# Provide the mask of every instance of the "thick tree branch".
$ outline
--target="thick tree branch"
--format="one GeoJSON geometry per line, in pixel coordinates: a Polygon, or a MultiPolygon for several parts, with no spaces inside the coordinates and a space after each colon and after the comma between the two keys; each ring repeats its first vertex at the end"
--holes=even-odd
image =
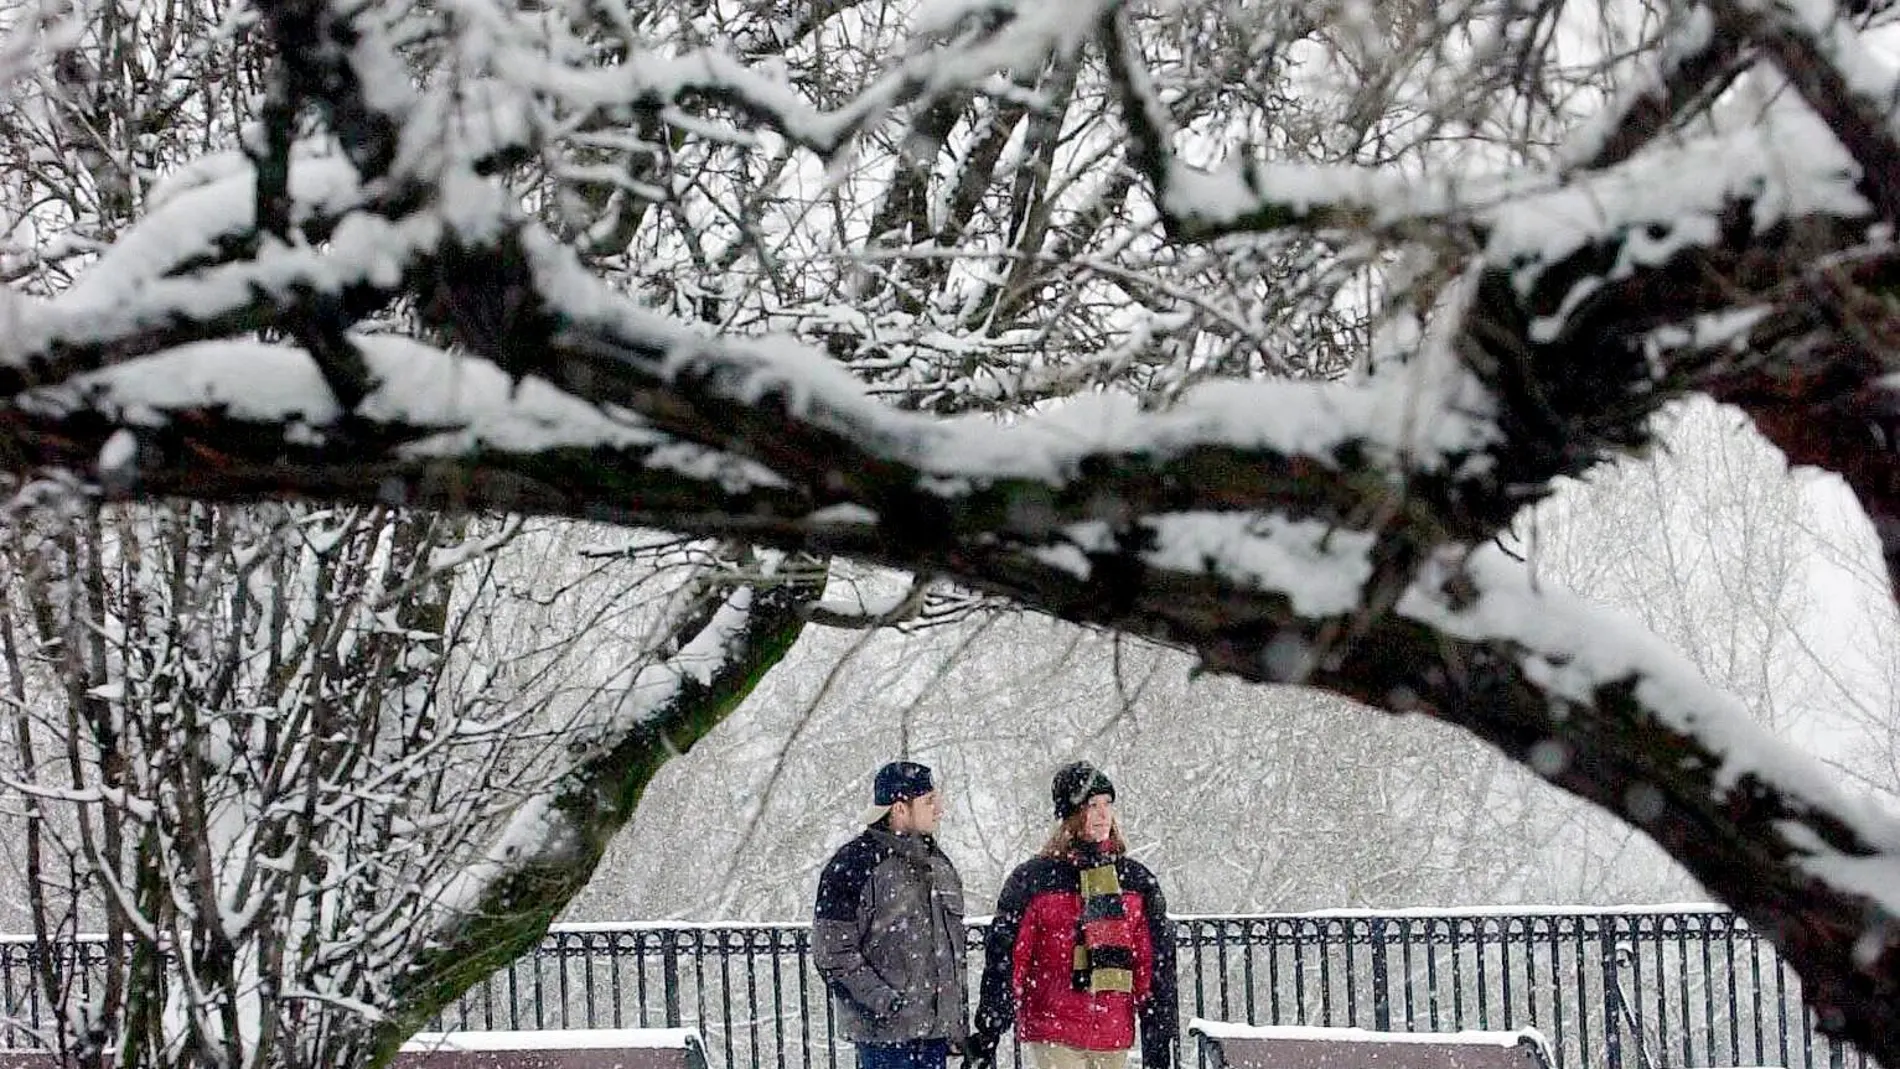
{"type": "Polygon", "coordinates": [[[1709,339],[1719,351],[1691,357],[1716,370],[1706,381],[1711,396],[1747,411],[1759,431],[1793,463],[1835,472],[1849,485],[1874,526],[1896,602],[1900,602],[1900,448],[1900,401],[1892,377],[1895,353],[1900,351],[1900,313],[1890,295],[1900,281],[1900,268],[1891,249],[1840,261],[1825,261],[1799,276],[1789,299],[1744,318],[1731,317],[1727,339],[1709,339]],[[1735,360],[1738,351],[1763,354],[1752,360],[1735,360]]]}

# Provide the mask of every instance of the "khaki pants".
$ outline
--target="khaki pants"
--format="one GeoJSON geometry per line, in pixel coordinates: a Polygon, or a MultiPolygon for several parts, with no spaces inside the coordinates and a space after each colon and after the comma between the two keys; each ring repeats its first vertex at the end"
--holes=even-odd
{"type": "Polygon", "coordinates": [[[1035,1042],[1022,1044],[1028,1065],[1034,1069],[1127,1069],[1128,1051],[1088,1051],[1060,1044],[1035,1042]]]}

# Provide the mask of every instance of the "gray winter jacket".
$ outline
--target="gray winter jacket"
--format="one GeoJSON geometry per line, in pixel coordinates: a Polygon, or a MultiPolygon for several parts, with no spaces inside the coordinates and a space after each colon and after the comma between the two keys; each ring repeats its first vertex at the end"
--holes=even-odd
{"type": "Polygon", "coordinates": [[[961,1042],[967,1037],[967,990],[963,891],[954,867],[929,836],[899,835],[874,826],[843,846],[832,858],[819,881],[813,929],[813,962],[832,993],[842,1036],[856,1041],[886,1043],[939,1038],[961,1042]]]}

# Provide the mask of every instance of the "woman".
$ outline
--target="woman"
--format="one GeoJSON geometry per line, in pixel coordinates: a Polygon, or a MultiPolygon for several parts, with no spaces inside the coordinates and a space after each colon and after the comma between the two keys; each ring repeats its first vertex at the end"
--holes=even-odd
{"type": "Polygon", "coordinates": [[[971,1069],[990,1066],[1000,1034],[1013,1024],[1034,1069],[1122,1069],[1139,1025],[1144,1069],[1171,1069],[1178,1028],[1173,934],[1158,881],[1146,867],[1129,857],[1114,812],[1115,789],[1107,777],[1089,764],[1078,762],[1058,770],[1051,788],[1058,826],[1040,854],[1016,868],[1004,885],[989,932],[976,1024],[967,1049],[971,1069]]]}

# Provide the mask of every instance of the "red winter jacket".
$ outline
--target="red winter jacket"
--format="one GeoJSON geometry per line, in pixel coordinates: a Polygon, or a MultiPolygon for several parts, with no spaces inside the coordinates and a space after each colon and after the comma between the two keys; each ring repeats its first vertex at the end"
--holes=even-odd
{"type": "Polygon", "coordinates": [[[1125,1050],[1134,1044],[1140,1019],[1144,1069],[1168,1069],[1178,1031],[1173,933],[1158,883],[1146,867],[1124,856],[1114,857],[1121,892],[1124,934],[1133,951],[1133,992],[1080,990],[1072,969],[1083,907],[1077,865],[1072,858],[1035,858],[1018,867],[1005,883],[987,939],[985,968],[975,1028],[995,1036],[1013,1024],[1021,1041],[1055,1043],[1091,1051],[1125,1050]]]}

